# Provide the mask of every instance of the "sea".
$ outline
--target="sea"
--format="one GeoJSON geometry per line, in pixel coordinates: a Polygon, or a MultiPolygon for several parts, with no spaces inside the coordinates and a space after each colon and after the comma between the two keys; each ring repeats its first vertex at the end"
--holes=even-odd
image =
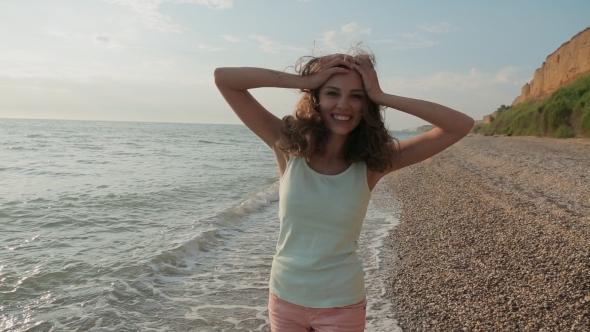
{"type": "MultiPolygon", "coordinates": [[[[278,235],[278,172],[271,150],[243,125],[0,119],[0,331],[270,331],[267,311],[269,274],[278,235]]],[[[385,237],[398,222],[387,203],[396,199],[379,184],[374,191],[363,227],[359,255],[363,260],[367,292],[367,331],[401,331],[394,317],[394,309],[385,296],[383,253],[385,237]]],[[[416,132],[391,132],[400,140],[414,136],[416,132]]]]}

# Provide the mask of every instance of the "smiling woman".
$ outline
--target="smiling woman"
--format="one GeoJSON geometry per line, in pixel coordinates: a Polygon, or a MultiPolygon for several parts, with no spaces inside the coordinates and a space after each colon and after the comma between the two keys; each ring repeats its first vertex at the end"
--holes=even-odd
{"type": "MultiPolygon", "coordinates": [[[[283,127],[282,131],[288,139],[281,140],[279,146],[283,152],[296,156],[310,158],[315,154],[323,154],[326,148],[325,144],[329,134],[335,134],[346,138],[345,158],[350,162],[365,161],[370,169],[384,170],[392,166],[395,151],[394,140],[389,134],[386,128],[380,107],[369,99],[365,91],[362,77],[357,70],[350,70],[345,66],[339,66],[347,70],[345,73],[331,76],[319,89],[302,89],[303,96],[298,104],[294,116],[287,116],[283,118],[283,127]]],[[[300,75],[305,76],[314,74],[321,70],[323,66],[328,66],[330,57],[314,58],[303,57],[299,60],[295,68],[300,75]]],[[[360,53],[357,57],[374,64],[373,57],[360,53]]]]}
{"type": "Polygon", "coordinates": [[[455,143],[470,131],[473,121],[470,117],[438,104],[387,94],[381,90],[374,67],[374,57],[363,52],[350,55],[337,54],[316,58],[303,58],[296,67],[298,75],[257,68],[218,68],[215,72],[215,81],[224,98],[243,122],[271,148],[275,155],[280,176],[279,201],[280,228],[276,254],[272,264],[269,288],[269,315],[272,331],[364,331],[366,302],[362,261],[357,257],[358,241],[372,190],[381,178],[391,172],[429,158],[455,143]],[[262,87],[297,88],[303,93],[294,115],[280,119],[267,111],[247,90],[262,87]],[[383,107],[390,107],[421,118],[433,124],[435,129],[410,139],[399,142],[390,137],[383,123],[383,107]]]}

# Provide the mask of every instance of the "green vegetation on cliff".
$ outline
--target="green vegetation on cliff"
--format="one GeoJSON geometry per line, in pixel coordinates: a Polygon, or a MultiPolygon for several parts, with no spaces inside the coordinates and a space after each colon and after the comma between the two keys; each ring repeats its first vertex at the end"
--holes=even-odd
{"type": "Polygon", "coordinates": [[[521,136],[544,136],[560,138],[581,137],[590,137],[590,75],[586,75],[555,91],[549,98],[537,103],[531,99],[511,107],[502,106],[497,110],[498,114],[489,124],[481,124],[474,127],[473,132],[486,135],[499,134],[521,136]]]}

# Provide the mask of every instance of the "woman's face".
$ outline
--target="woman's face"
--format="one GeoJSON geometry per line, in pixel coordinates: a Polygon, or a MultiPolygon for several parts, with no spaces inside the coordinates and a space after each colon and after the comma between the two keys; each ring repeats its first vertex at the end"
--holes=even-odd
{"type": "Polygon", "coordinates": [[[319,107],[322,118],[326,126],[333,134],[346,136],[356,128],[362,120],[363,114],[364,99],[366,98],[361,75],[355,70],[351,70],[347,73],[334,75],[329,79],[320,87],[319,96],[319,107]]]}

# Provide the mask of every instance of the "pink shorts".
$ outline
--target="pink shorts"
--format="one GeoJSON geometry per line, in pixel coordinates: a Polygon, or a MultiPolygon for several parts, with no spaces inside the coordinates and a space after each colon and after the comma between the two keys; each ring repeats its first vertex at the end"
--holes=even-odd
{"type": "Polygon", "coordinates": [[[281,299],[274,295],[269,293],[269,302],[268,309],[271,327],[271,332],[307,332],[311,331],[320,332],[360,332],[364,331],[365,326],[366,306],[367,302],[365,298],[360,302],[349,306],[334,308],[310,308],[296,305],[281,299]]]}

